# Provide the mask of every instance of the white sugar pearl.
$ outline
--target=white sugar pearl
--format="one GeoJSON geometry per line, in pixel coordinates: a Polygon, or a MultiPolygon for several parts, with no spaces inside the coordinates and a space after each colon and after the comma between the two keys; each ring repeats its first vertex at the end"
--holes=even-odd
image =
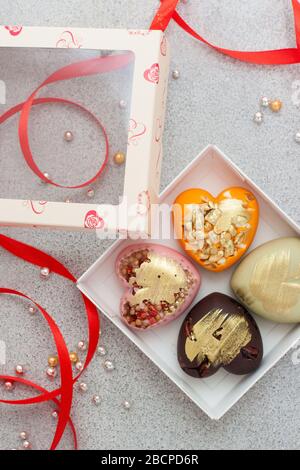
{"type": "Polygon", "coordinates": [[[173,70],[172,75],[173,79],[177,80],[180,76],[180,74],[179,70],[175,69],[177,70],[173,70]]]}
{"type": "Polygon", "coordinates": [[[85,392],[87,392],[88,388],[87,384],[83,382],[79,384],[79,387],[80,391],[85,392]]]}
{"type": "Polygon", "coordinates": [[[123,405],[124,409],[129,410],[131,407],[131,405],[129,401],[128,400],[124,400],[123,405]]]}
{"type": "Polygon", "coordinates": [[[104,362],[104,366],[106,370],[111,371],[115,369],[115,367],[112,361],[108,360],[107,360],[104,362]]]}
{"type": "Polygon", "coordinates": [[[30,305],[28,310],[31,315],[33,315],[37,312],[37,308],[32,305],[30,305]]]}
{"type": "Polygon", "coordinates": [[[22,447],[25,449],[30,449],[31,445],[29,441],[25,440],[24,440],[22,444],[22,447]]]}
{"type": "Polygon", "coordinates": [[[106,350],[104,346],[99,346],[97,350],[97,354],[101,356],[105,356],[106,354],[106,350]]]}
{"type": "Polygon", "coordinates": [[[262,123],[263,119],[263,114],[260,112],[256,112],[253,119],[255,123],[260,124],[262,123]]]}
{"type": "Polygon", "coordinates": [[[14,384],[10,381],[6,381],[4,384],[4,386],[5,390],[10,392],[11,391],[14,389],[14,384]]]}
{"type": "Polygon", "coordinates": [[[20,438],[23,440],[27,440],[28,436],[27,432],[23,431],[21,432],[20,433],[20,438]]]}
{"type": "Polygon", "coordinates": [[[19,375],[23,375],[24,373],[24,369],[22,365],[17,365],[15,368],[15,372],[19,375]]]}
{"type": "Polygon", "coordinates": [[[50,367],[48,368],[47,368],[46,372],[47,376],[51,378],[55,378],[57,375],[57,371],[54,367],[50,367]]]}
{"type": "Polygon", "coordinates": [[[93,399],[93,403],[97,406],[101,404],[101,399],[99,395],[94,395],[92,401],[93,399]]]}
{"type": "MultiPolygon", "coordinates": [[[[44,172],[43,174],[45,178],[48,178],[46,179],[50,180],[50,176],[48,172],[44,172]]],[[[49,182],[42,180],[41,181],[42,184],[46,184],[49,182]]]]}
{"type": "Polygon", "coordinates": [[[297,133],[296,131],[295,137],[294,137],[296,142],[299,143],[300,143],[300,131],[298,131],[297,133]]]}
{"type": "Polygon", "coordinates": [[[47,267],[43,267],[42,269],[41,267],[40,273],[41,277],[45,279],[47,279],[49,277],[50,273],[50,269],[47,267]]]}
{"type": "Polygon", "coordinates": [[[55,409],[51,414],[51,415],[53,419],[57,419],[58,417],[58,413],[55,409]]]}
{"type": "Polygon", "coordinates": [[[83,366],[82,362],[78,361],[75,365],[76,369],[81,372],[83,370],[83,366]]]}
{"type": "Polygon", "coordinates": [[[79,340],[77,347],[78,345],[78,349],[82,351],[86,351],[87,347],[86,343],[84,342],[86,341],[81,340],[80,342],[79,340]]]}
{"type": "Polygon", "coordinates": [[[261,96],[260,102],[261,106],[267,108],[269,105],[269,99],[267,97],[263,96],[262,98],[261,96]]]}
{"type": "Polygon", "coordinates": [[[95,193],[94,189],[90,189],[87,191],[87,195],[89,198],[93,198],[95,194],[95,193]]]}
{"type": "Polygon", "coordinates": [[[125,109],[127,105],[126,101],[124,100],[120,100],[119,102],[119,106],[121,109],[125,109]]]}

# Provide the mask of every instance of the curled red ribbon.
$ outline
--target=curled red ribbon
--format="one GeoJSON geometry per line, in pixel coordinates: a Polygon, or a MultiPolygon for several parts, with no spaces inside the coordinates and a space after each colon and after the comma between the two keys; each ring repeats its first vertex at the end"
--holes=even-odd
{"type": "MultiPolygon", "coordinates": [[[[46,310],[28,296],[18,291],[7,288],[0,288],[0,294],[16,295],[31,301],[36,306],[47,322],[53,336],[55,342],[60,363],[61,387],[50,392],[33,382],[21,377],[14,377],[7,375],[0,375],[0,380],[9,381],[20,383],[41,392],[39,395],[29,398],[18,400],[8,400],[0,399],[0,403],[16,405],[25,405],[44,402],[51,400],[59,407],[59,413],[56,431],[51,445],[50,450],[56,449],[64,433],[66,427],[69,423],[73,436],[74,442],[74,448],[77,449],[77,439],[75,427],[70,417],[73,393],[73,385],[80,377],[91,361],[95,353],[99,339],[100,329],[100,325],[99,318],[96,307],[81,293],[85,306],[88,324],[88,348],[86,358],[83,369],[77,376],[73,378],[72,371],[72,367],[67,346],[61,333],[55,322],[46,310]],[[60,395],[60,400],[56,399],[60,395]]],[[[76,279],[64,265],[49,255],[33,247],[3,235],[0,235],[0,246],[14,255],[24,260],[40,267],[46,266],[53,272],[75,283],[76,279]]]]}
{"type": "Polygon", "coordinates": [[[35,90],[24,103],[21,103],[11,108],[0,117],[0,125],[13,115],[20,112],[19,129],[19,139],[21,148],[26,162],[32,171],[42,180],[57,187],[72,189],[76,189],[84,187],[93,183],[102,173],[108,162],[109,154],[109,148],[108,137],[104,127],[96,116],[82,105],[76,102],[65,99],[53,97],[40,98],[36,98],[39,91],[46,86],[56,82],[103,73],[116,70],[126,66],[134,60],[134,54],[129,52],[129,53],[93,58],[68,65],[58,70],[52,74],[39,86],[35,90]],[[105,140],[105,157],[99,169],[95,175],[87,181],[75,186],[67,186],[56,183],[49,178],[47,178],[37,165],[32,154],[29,141],[28,129],[30,114],[32,106],[47,103],[57,103],[74,106],[87,113],[96,123],[102,132],[105,140]]]}
{"type": "Polygon", "coordinates": [[[150,29],[154,29],[165,30],[172,19],[185,31],[193,37],[212,48],[221,53],[236,59],[246,62],[263,65],[283,65],[299,63],[300,61],[300,5],[298,0],[292,0],[292,5],[294,17],[296,40],[297,47],[273,50],[259,51],[237,51],[219,47],[212,44],[188,25],[178,13],[176,9],[179,0],[161,0],[161,4],[152,22],[150,29]]]}

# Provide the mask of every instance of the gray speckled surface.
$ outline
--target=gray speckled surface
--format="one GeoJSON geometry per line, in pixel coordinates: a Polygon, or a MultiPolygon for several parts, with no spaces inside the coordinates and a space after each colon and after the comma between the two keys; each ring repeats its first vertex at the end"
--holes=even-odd
{"type": "MultiPolygon", "coordinates": [[[[103,320],[103,341],[117,368],[111,373],[105,373],[97,356],[85,377],[90,389],[87,395],[75,394],[73,415],[79,434],[80,448],[110,449],[153,448],[196,449],[299,448],[300,387],[300,366],[293,365],[290,352],[218,422],[211,421],[192,403],[108,321],[103,320]],[[91,404],[90,395],[98,392],[103,398],[102,406],[96,407],[91,404]],[[127,397],[133,405],[129,412],[124,411],[120,403],[127,397]]],[[[292,103],[292,83],[300,77],[300,66],[262,67],[243,64],[222,56],[192,40],[172,23],[167,32],[173,50],[172,67],[180,69],[181,79],[170,81],[164,149],[162,188],[208,143],[215,143],[231,158],[296,221],[300,223],[299,194],[299,149],[292,136],[300,128],[299,109],[292,103]],[[285,104],[280,115],[268,114],[261,128],[253,124],[252,115],[258,108],[258,101],[261,94],[282,99],[285,104]]],[[[219,45],[243,49],[277,48],[295,45],[290,0],[239,0],[189,0],[181,9],[193,25],[200,25],[204,35],[219,45]]],[[[50,1],[32,0],[9,2],[0,0],[1,23],[56,26],[111,27],[143,28],[149,26],[157,0],[120,0],[50,1]]],[[[2,251],[0,259],[0,284],[27,291],[51,311],[65,333],[70,349],[85,334],[83,313],[78,292],[56,277],[42,283],[37,270],[2,251]]],[[[44,373],[48,354],[52,351],[53,343],[41,319],[28,317],[20,300],[1,299],[0,337],[7,340],[7,367],[0,366],[0,371],[9,370],[18,362],[29,365],[28,377],[48,385],[44,373]]],[[[79,277],[110,243],[97,240],[92,234],[49,232],[9,228],[1,231],[44,249],[63,261],[79,277]]],[[[23,408],[1,406],[0,442],[3,449],[19,446],[18,433],[24,429],[29,431],[34,448],[47,448],[54,429],[49,404],[23,408]]],[[[25,170],[18,190],[26,189],[32,182],[32,175],[25,170]]],[[[5,147],[0,146],[1,165],[11,168],[15,154],[9,155],[9,163],[4,163],[5,147]]],[[[61,447],[70,448],[70,437],[67,432],[61,447]]],[[[78,194],[78,200],[84,200],[84,194],[78,194]]],[[[1,196],[4,187],[1,179],[1,196]]]]}

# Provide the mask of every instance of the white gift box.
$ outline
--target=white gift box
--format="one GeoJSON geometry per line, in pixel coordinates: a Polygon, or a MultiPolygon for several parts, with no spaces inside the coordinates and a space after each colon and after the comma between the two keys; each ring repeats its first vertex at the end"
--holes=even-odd
{"type": "MultiPolygon", "coordinates": [[[[200,380],[189,376],[182,371],[177,360],[177,337],[185,314],[167,325],[147,331],[137,332],[130,329],[122,322],[119,313],[119,302],[124,290],[115,272],[115,261],[119,253],[127,246],[135,242],[131,240],[117,241],[100,259],[98,259],[78,281],[79,289],[132,341],[212,419],[219,419],[293,346],[300,336],[300,326],[291,324],[277,324],[257,316],[254,317],[261,331],[264,347],[264,357],[259,369],[253,373],[245,376],[236,376],[221,369],[212,377],[200,380]]],[[[284,236],[299,236],[300,228],[261,190],[232,162],[215,146],[209,146],[185,168],[161,194],[160,202],[171,206],[178,194],[187,189],[195,187],[204,188],[214,195],[231,186],[240,186],[248,188],[255,194],[260,206],[260,219],[257,233],[249,251],[267,241],[284,236]]],[[[200,268],[202,284],[193,305],[211,292],[220,292],[233,296],[230,290],[230,280],[234,267],[219,273],[210,272],[200,268]]],[[[154,243],[161,243],[181,251],[179,244],[176,240],[157,239],[154,243]]],[[[162,224],[171,222],[165,217],[162,224]]]]}
{"type": "MultiPolygon", "coordinates": [[[[49,28],[13,26],[0,26],[0,109],[5,112],[5,83],[1,75],[11,64],[4,64],[1,58],[8,47],[11,52],[19,51],[15,72],[26,75],[26,63],[21,59],[26,50],[31,49],[33,54],[45,48],[51,52],[63,49],[72,50],[72,56],[76,61],[76,53],[107,51],[112,55],[117,51],[124,51],[134,54],[131,89],[131,102],[127,104],[130,111],[128,126],[128,137],[122,201],[107,212],[107,205],[70,203],[44,200],[42,188],[40,200],[34,200],[29,195],[16,199],[12,196],[0,199],[0,225],[53,227],[67,229],[102,228],[143,232],[149,232],[149,205],[157,202],[159,188],[162,151],[161,140],[163,131],[169,67],[169,48],[164,34],[160,31],[65,28],[49,28]],[[117,216],[122,213],[122,220],[117,216]]],[[[45,71],[45,77],[55,71],[49,66],[49,70],[45,71]]],[[[12,159],[17,156],[10,155],[10,166],[12,159]]],[[[33,90],[40,84],[35,82],[33,90]]],[[[16,125],[16,140],[18,139],[16,125]]],[[[36,68],[37,74],[41,71],[36,68]]]]}

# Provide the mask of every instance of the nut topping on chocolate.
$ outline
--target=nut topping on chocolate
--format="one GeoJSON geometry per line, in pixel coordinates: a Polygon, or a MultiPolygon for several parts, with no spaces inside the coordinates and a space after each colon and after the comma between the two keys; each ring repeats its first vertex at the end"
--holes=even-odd
{"type": "Polygon", "coordinates": [[[213,203],[189,204],[185,205],[184,227],[185,237],[187,241],[186,246],[187,250],[198,252],[200,259],[203,260],[205,265],[221,265],[226,263],[227,258],[234,256],[239,248],[243,248],[247,233],[249,229],[250,209],[241,199],[222,199],[219,203],[213,203]]]}

